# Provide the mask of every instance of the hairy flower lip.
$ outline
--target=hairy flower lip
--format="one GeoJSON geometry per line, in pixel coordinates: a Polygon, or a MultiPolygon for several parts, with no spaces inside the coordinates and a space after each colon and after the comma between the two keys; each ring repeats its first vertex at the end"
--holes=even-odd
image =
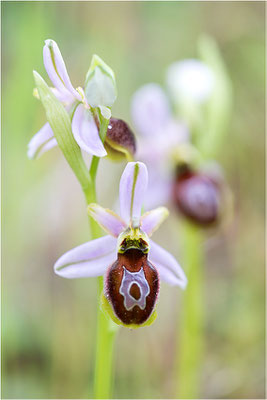
{"type": "Polygon", "coordinates": [[[135,137],[132,131],[129,127],[127,123],[121,119],[113,118],[114,117],[110,118],[110,119],[107,131],[107,139],[112,142],[126,148],[132,155],[134,155],[136,151],[136,142],[135,137]]]}
{"type": "MultiPolygon", "coordinates": [[[[136,152],[136,141],[135,136],[133,132],[125,121],[117,118],[111,117],[109,123],[105,140],[104,145],[109,157],[110,158],[115,161],[120,161],[126,158],[128,161],[132,161],[134,156],[136,152]]],[[[97,118],[94,119],[99,131],[99,122],[97,118]]]]}
{"type": "Polygon", "coordinates": [[[104,294],[112,306],[113,312],[123,326],[142,325],[148,321],[152,315],[157,302],[160,286],[160,282],[158,273],[156,269],[149,261],[146,255],[139,250],[134,249],[124,254],[119,254],[117,259],[108,269],[105,275],[104,294]],[[130,292],[133,283],[139,287],[140,293],[140,298],[136,300],[130,292]]]}

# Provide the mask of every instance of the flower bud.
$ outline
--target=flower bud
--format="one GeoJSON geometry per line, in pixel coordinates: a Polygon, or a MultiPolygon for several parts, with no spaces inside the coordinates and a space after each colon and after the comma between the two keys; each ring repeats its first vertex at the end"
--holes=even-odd
{"type": "Polygon", "coordinates": [[[112,70],[98,55],[94,55],[92,59],[90,67],[86,76],[85,87],[85,95],[88,103],[91,107],[95,107],[104,106],[111,107],[113,104],[117,96],[117,91],[114,72],[112,70]]]}
{"type": "Polygon", "coordinates": [[[135,137],[133,133],[127,124],[122,119],[111,118],[108,126],[107,133],[105,141],[105,148],[108,154],[111,159],[120,161],[126,158],[128,161],[132,161],[134,155],[136,151],[136,144],[135,137]]]}
{"type": "Polygon", "coordinates": [[[180,164],[177,168],[177,174],[173,186],[173,198],[177,207],[182,214],[196,224],[203,226],[207,226],[212,224],[218,222],[220,214],[221,204],[221,196],[219,184],[214,180],[204,173],[192,171],[187,164],[180,164]]]}

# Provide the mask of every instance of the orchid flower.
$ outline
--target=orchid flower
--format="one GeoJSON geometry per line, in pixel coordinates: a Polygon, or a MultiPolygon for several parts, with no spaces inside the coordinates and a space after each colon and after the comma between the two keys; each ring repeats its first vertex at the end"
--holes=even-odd
{"type": "Polygon", "coordinates": [[[188,140],[188,131],[185,125],[180,121],[172,116],[171,110],[168,98],[160,86],[154,83],[150,83],[143,86],[135,92],[132,98],[132,108],[131,106],[132,119],[137,132],[140,134],[140,149],[136,157],[145,157],[152,161],[158,162],[169,154],[170,150],[188,140]]]}
{"type": "MultiPolygon", "coordinates": [[[[73,135],[80,148],[90,154],[100,157],[107,155],[106,151],[99,135],[98,128],[94,118],[93,109],[98,109],[104,118],[109,119],[111,115],[110,109],[116,98],[116,90],[114,73],[98,56],[93,55],[92,62],[86,77],[85,90],[80,87],[76,89],[72,86],[63,58],[56,42],[50,39],[45,41],[43,52],[43,59],[45,68],[50,79],[54,86],[51,90],[54,94],[64,105],[66,109],[70,114],[72,119],[72,129],[73,135]]],[[[58,145],[48,121],[35,135],[28,144],[28,157],[33,158],[58,145]]]]}
{"type": "Polygon", "coordinates": [[[143,86],[135,92],[132,98],[131,111],[133,124],[137,132],[140,134],[137,158],[147,163],[149,174],[148,194],[145,200],[145,206],[149,208],[168,203],[171,196],[172,172],[171,155],[180,145],[189,141],[189,135],[187,127],[172,116],[169,100],[161,87],[154,83],[150,83],[143,86]]]}
{"type": "MultiPolygon", "coordinates": [[[[222,209],[222,195],[221,190],[223,178],[221,174],[217,178],[206,172],[194,168],[195,160],[200,161],[200,155],[196,148],[190,144],[188,132],[184,126],[172,117],[167,97],[159,85],[150,83],[137,90],[132,99],[132,119],[137,131],[141,134],[138,149],[138,158],[148,164],[150,180],[145,204],[148,208],[157,206],[161,203],[165,204],[172,203],[178,208],[181,213],[195,223],[202,225],[209,225],[217,221],[222,209]]],[[[192,70],[196,65],[191,60],[188,73],[199,77],[200,71],[192,70]]],[[[197,99],[204,98],[204,89],[199,88],[195,94],[197,99]]],[[[176,72],[181,67],[181,73],[185,74],[184,68],[187,64],[175,65],[176,72]]],[[[207,83],[211,83],[208,77],[208,73],[200,62],[202,70],[207,76],[207,83]]],[[[192,91],[189,87],[189,92],[193,95],[192,91]]]]}
{"type": "Polygon", "coordinates": [[[143,326],[152,323],[156,316],[154,311],[159,292],[160,279],[171,285],[177,285],[184,289],[187,283],[186,277],[181,267],[172,255],[149,238],[168,215],[168,210],[164,207],[160,207],[141,215],[141,208],[143,203],[148,181],[148,174],[146,166],[141,162],[129,162],[126,167],[120,181],[120,217],[111,211],[96,204],[89,204],[88,209],[89,214],[109,235],[90,241],[77,247],[63,255],[55,264],[54,269],[55,273],[66,278],[75,278],[92,277],[104,275],[104,291],[102,300],[104,308],[115,322],[131,328],[143,326]]]}

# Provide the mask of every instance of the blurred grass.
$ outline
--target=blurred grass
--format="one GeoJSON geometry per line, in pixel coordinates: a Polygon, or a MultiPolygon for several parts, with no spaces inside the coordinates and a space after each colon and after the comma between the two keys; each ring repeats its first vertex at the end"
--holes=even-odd
{"type": "MultiPolygon", "coordinates": [[[[29,140],[45,121],[41,104],[32,97],[33,83],[32,70],[36,69],[47,80],[42,61],[43,40],[50,37],[58,42],[74,86],[82,85],[93,52],[98,54],[115,70],[119,95],[114,107],[114,115],[125,119],[130,123],[130,98],[141,84],[154,81],[164,85],[164,73],[169,63],[178,59],[196,56],[196,43],[200,34],[208,33],[218,41],[232,80],[235,99],[231,126],[218,155],[235,196],[235,219],[228,229],[210,238],[206,244],[206,343],[202,390],[203,398],[264,398],[264,141],[264,7],[264,2],[6,2],[2,2],[2,180],[3,184],[2,207],[2,356],[2,398],[85,398],[92,393],[96,302],[96,281],[88,279],[68,281],[55,276],[52,269],[55,260],[65,251],[87,240],[88,234],[83,198],[78,185],[58,150],[53,150],[35,162],[26,159],[26,147],[29,140]]],[[[117,339],[114,398],[172,398],[176,377],[172,376],[173,353],[181,291],[162,284],[158,321],[151,327],[135,331],[121,330],[117,339]]],[[[99,173],[100,203],[112,209],[123,165],[103,161],[99,173]]],[[[177,221],[171,219],[155,237],[181,260],[181,250],[175,234],[177,221]]]]}

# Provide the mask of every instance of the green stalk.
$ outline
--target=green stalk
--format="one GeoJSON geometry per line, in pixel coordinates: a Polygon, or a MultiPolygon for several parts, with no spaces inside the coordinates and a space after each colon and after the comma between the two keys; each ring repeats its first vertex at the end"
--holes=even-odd
{"type": "MultiPolygon", "coordinates": [[[[113,377],[112,371],[113,357],[113,347],[116,331],[112,329],[112,325],[101,309],[100,302],[103,289],[103,277],[98,277],[98,301],[97,322],[96,345],[95,373],[94,380],[94,399],[107,399],[111,398],[112,383],[113,377]]],[[[98,224],[89,216],[90,229],[91,231],[91,238],[94,239],[101,236],[101,230],[98,224]]],[[[97,202],[94,182],[89,193],[85,193],[87,203],[94,202],[97,202]]]]}
{"type": "MultiPolygon", "coordinates": [[[[111,323],[101,309],[101,297],[103,290],[103,277],[98,277],[98,300],[97,323],[96,346],[95,373],[94,380],[94,399],[107,399],[111,398],[112,380],[113,376],[112,372],[113,356],[113,348],[116,330],[113,329],[111,323]]],[[[99,163],[99,158],[94,156],[93,156],[89,172],[91,182],[90,187],[84,191],[87,204],[93,203],[97,202],[95,185],[97,170],[99,163]]],[[[92,239],[99,238],[102,234],[99,225],[89,216],[89,221],[92,239]]],[[[100,131],[99,133],[102,140],[104,142],[109,121],[99,116],[100,122],[100,131]]]]}
{"type": "MultiPolygon", "coordinates": [[[[94,384],[94,399],[110,399],[111,395],[113,379],[113,353],[114,341],[116,333],[111,323],[100,308],[98,308],[97,323],[97,330],[96,353],[95,369],[94,384]]],[[[99,298],[103,290],[103,279],[101,276],[98,280],[98,286],[99,298]]]]}
{"type": "Polygon", "coordinates": [[[202,244],[203,236],[201,229],[185,221],[182,227],[184,242],[184,264],[188,279],[188,285],[184,293],[182,313],[177,330],[180,334],[180,339],[176,351],[176,376],[178,376],[175,398],[183,399],[195,399],[200,398],[200,392],[201,374],[203,362],[203,305],[203,285],[204,281],[203,276],[203,265],[204,265],[202,244]]]}

